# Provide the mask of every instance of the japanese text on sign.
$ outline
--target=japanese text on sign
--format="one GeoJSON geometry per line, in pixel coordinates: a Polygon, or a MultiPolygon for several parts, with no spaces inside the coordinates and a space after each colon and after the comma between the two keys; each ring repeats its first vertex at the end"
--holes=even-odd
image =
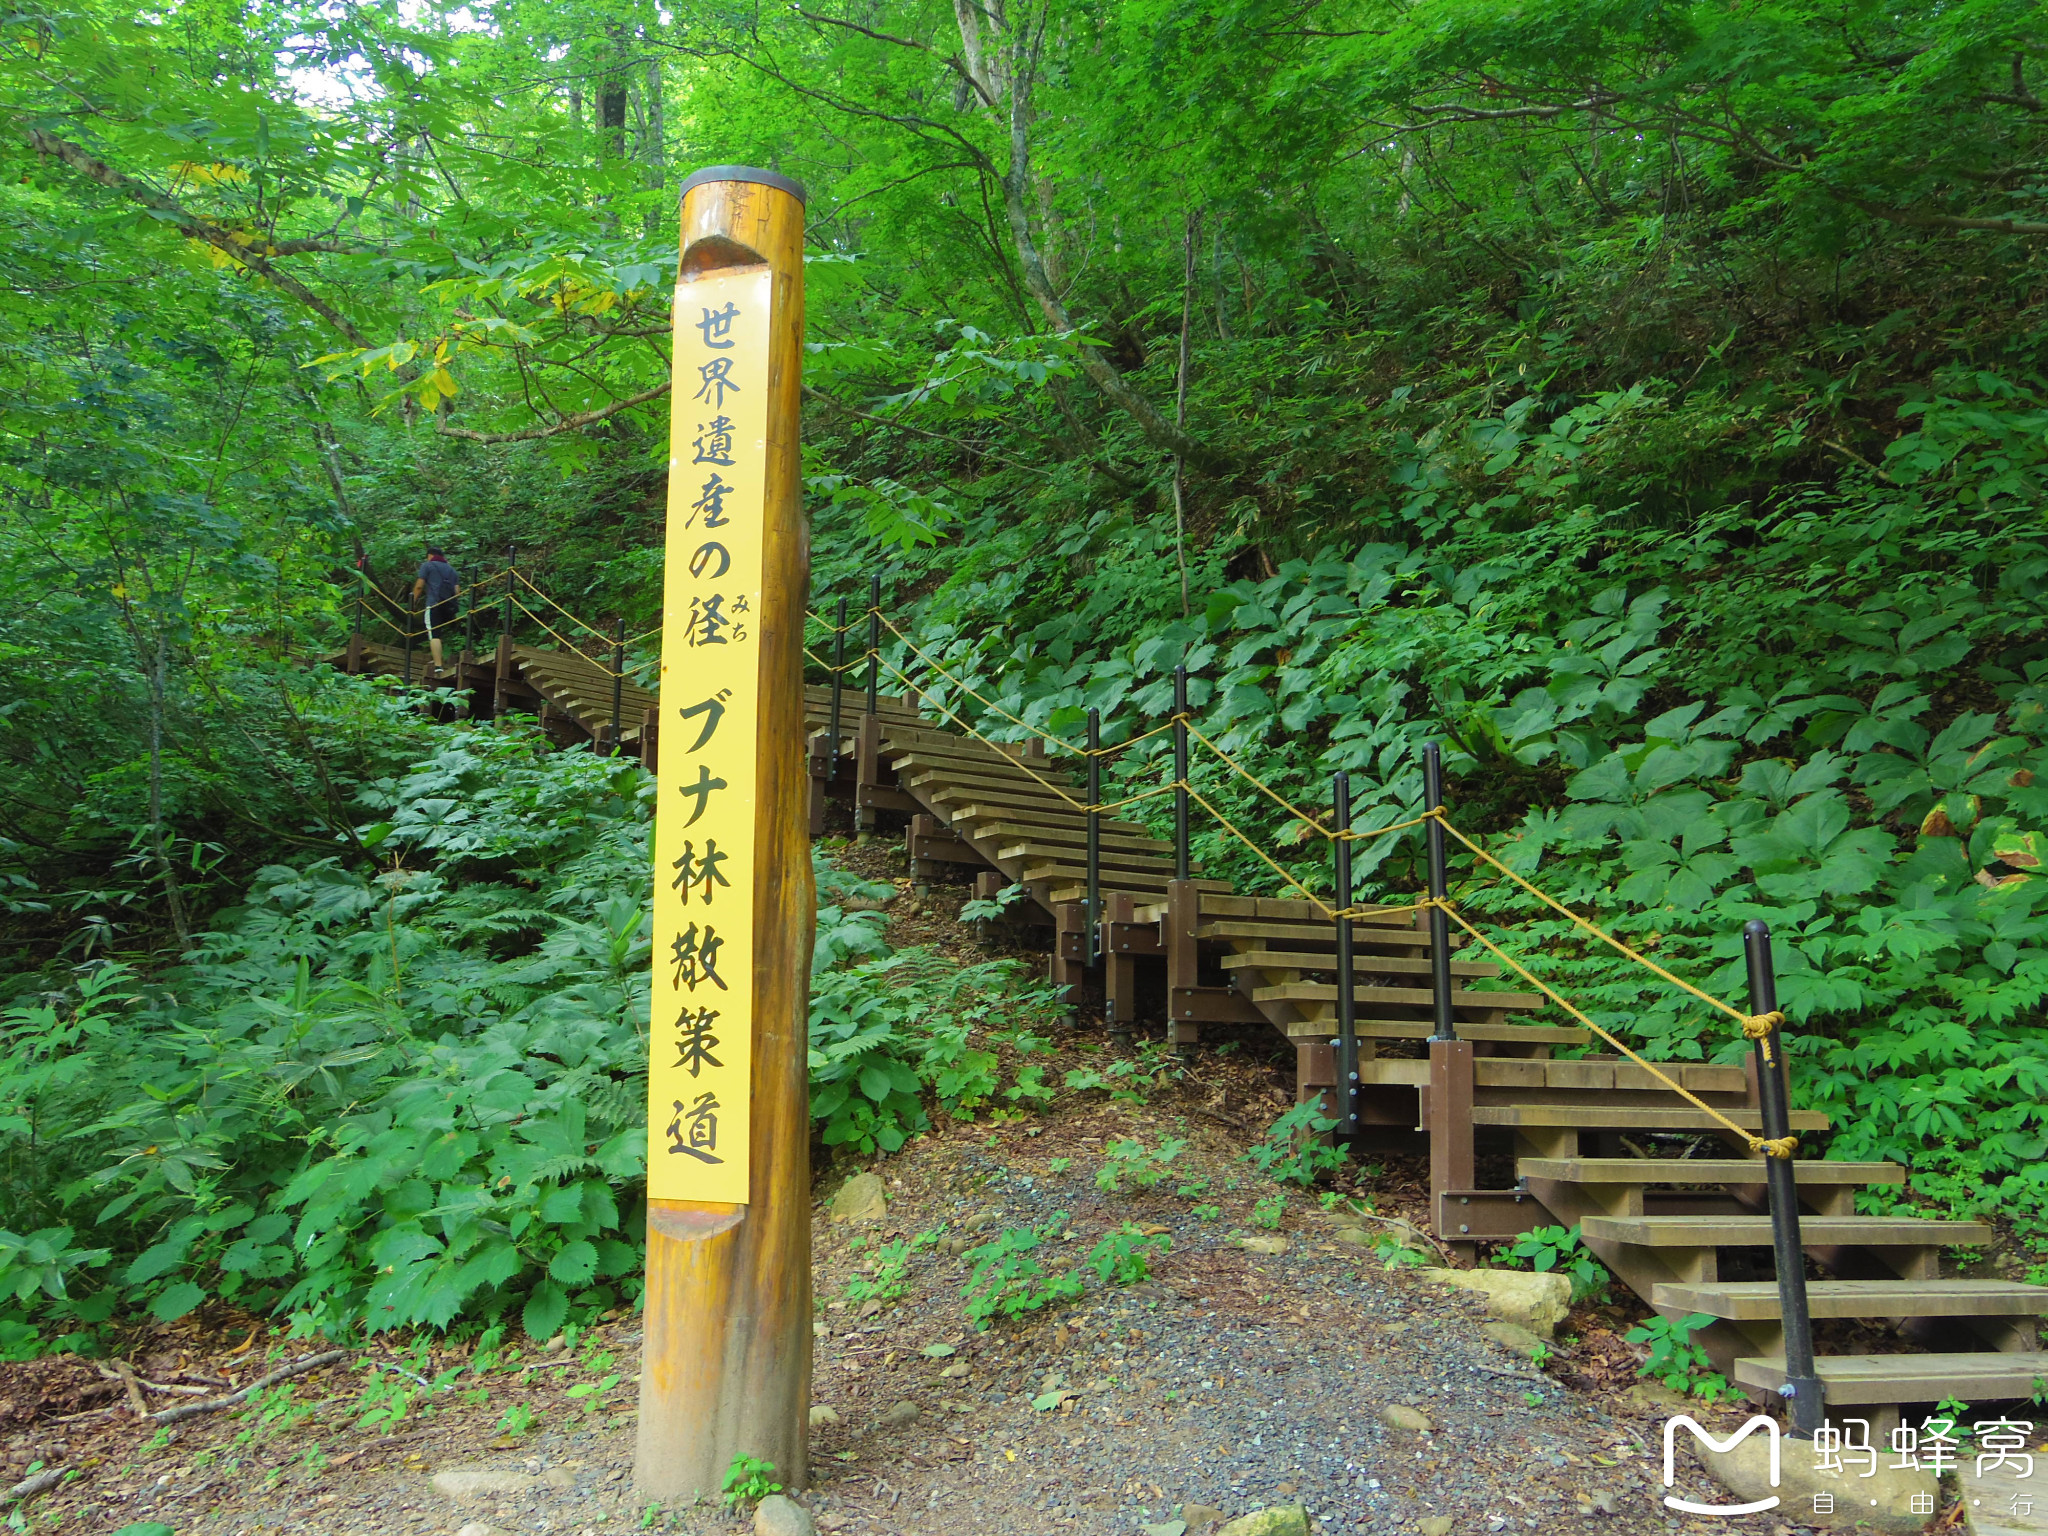
{"type": "Polygon", "coordinates": [[[749,1197],[748,1157],[755,962],[754,906],[759,654],[756,636],[763,577],[770,276],[765,269],[710,274],[678,285],[665,561],[659,795],[656,820],[655,947],[650,1049],[649,1194],[655,1198],[745,1203],[749,1197]]]}

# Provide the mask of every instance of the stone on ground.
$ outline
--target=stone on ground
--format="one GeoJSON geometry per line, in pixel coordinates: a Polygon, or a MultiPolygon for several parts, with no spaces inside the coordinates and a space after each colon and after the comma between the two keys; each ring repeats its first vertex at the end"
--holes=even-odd
{"type": "Polygon", "coordinates": [[[1276,1234],[1274,1235],[1251,1235],[1240,1239],[1240,1246],[1249,1252],[1267,1256],[1277,1256],[1286,1252],[1289,1245],[1287,1239],[1276,1234]]]}
{"type": "Polygon", "coordinates": [[[884,1427],[896,1428],[905,1427],[916,1423],[921,1415],[921,1410],[917,1404],[908,1400],[901,1400],[891,1406],[882,1417],[881,1422],[884,1427]]]}
{"type": "Polygon", "coordinates": [[[527,1493],[535,1482],[515,1466],[452,1466],[444,1473],[434,1473],[434,1491],[448,1495],[453,1499],[481,1499],[485,1493],[527,1493]]]}
{"type": "Polygon", "coordinates": [[[1483,1324],[1480,1330],[1484,1336],[1517,1354],[1533,1359],[1540,1351],[1548,1348],[1547,1342],[1530,1330],[1518,1324],[1495,1319],[1483,1324]]]}
{"type": "Polygon", "coordinates": [[[816,1528],[809,1513],[792,1499],[780,1494],[773,1494],[761,1500],[756,1507],[753,1524],[754,1536],[814,1536],[816,1528]]]}
{"type": "Polygon", "coordinates": [[[833,1222],[868,1222],[882,1220],[886,1214],[887,1204],[883,1182],[878,1175],[871,1172],[863,1172],[848,1178],[833,1199],[829,1219],[833,1222]]]}
{"type": "Polygon", "coordinates": [[[1180,1514],[1187,1527],[1187,1536],[1207,1536],[1225,1521],[1227,1512],[1217,1507],[1195,1504],[1183,1504],[1180,1514]]]}
{"type": "Polygon", "coordinates": [[[1383,1424],[1390,1429],[1420,1433],[1432,1433],[1435,1427],[1428,1414],[1413,1406],[1404,1404],[1389,1404],[1382,1409],[1380,1417],[1383,1424]]]}
{"type": "Polygon", "coordinates": [[[471,1522],[458,1529],[457,1536],[497,1536],[494,1528],[481,1523],[471,1522]]]}
{"type": "Polygon", "coordinates": [[[1305,1507],[1297,1505],[1265,1508],[1237,1518],[1221,1528],[1215,1536],[1309,1536],[1309,1527],[1305,1507]]]}
{"type": "Polygon", "coordinates": [[[1497,1270],[1422,1269],[1415,1272],[1424,1279],[1485,1294],[1489,1312],[1496,1318],[1528,1329],[1540,1337],[1550,1337],[1569,1310],[1571,1291],[1569,1279],[1556,1273],[1497,1270]]]}
{"type": "Polygon", "coordinates": [[[1184,1536],[1188,1529],[1187,1521],[1180,1519],[1175,1519],[1170,1521],[1141,1524],[1140,1529],[1144,1536],[1184,1536]]]}
{"type": "Polygon", "coordinates": [[[1417,1527],[1420,1536],[1449,1536],[1454,1526],[1454,1518],[1447,1516],[1430,1516],[1419,1521],[1417,1527]]]}
{"type": "Polygon", "coordinates": [[[1978,1472],[1978,1462],[1994,1458],[1964,1455],[1957,1471],[1967,1529],[1971,1536],[2048,1536],[2048,1487],[2039,1486],[2032,1475],[2033,1462],[2043,1460],[2037,1452],[2027,1457],[2026,1476],[2018,1475],[2023,1469],[2007,1461],[1978,1472]]]}
{"type": "Polygon", "coordinates": [[[1693,1434],[1681,1434],[1696,1458],[1722,1487],[1745,1504],[1777,1496],[1783,1501],[1775,1513],[1799,1525],[1874,1533],[1878,1536],[1913,1536],[1922,1530],[1939,1502],[1937,1479],[1930,1472],[1893,1470],[1888,1452],[1879,1451],[1875,1474],[1865,1478],[1862,1465],[1852,1459],[1844,1469],[1820,1471],[1810,1442],[1782,1439],[1779,1483],[1774,1487],[1769,1482],[1769,1440],[1757,1430],[1726,1451],[1712,1451],[1693,1434]],[[1921,1496],[1922,1512],[1913,1512],[1914,1496],[1921,1496]]]}

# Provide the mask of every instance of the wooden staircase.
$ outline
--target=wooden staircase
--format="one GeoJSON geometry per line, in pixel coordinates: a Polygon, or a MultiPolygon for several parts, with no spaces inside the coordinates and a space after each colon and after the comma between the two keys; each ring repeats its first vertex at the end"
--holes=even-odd
{"type": "MultiPolygon", "coordinates": [[[[1694,1337],[1735,1384],[1758,1400],[1772,1400],[1785,1378],[1763,1160],[1713,1118],[1627,1059],[1597,1053],[1560,1061],[1555,1052],[1591,1043],[1587,1029],[1537,1018],[1543,997],[1491,986],[1500,971],[1491,963],[1453,958],[1455,1042],[1433,1047],[1430,937],[1420,914],[1391,913],[1355,922],[1353,963],[1361,1122],[1372,1137],[1428,1142],[1436,1233],[1464,1253],[1542,1225],[1579,1226],[1583,1244],[1662,1316],[1713,1318],[1694,1337]],[[1512,1158],[1513,1186],[1475,1187],[1480,1151],[1512,1158]]],[[[1091,965],[1085,902],[1085,789],[1034,745],[999,748],[926,721],[915,698],[883,698],[871,717],[858,693],[843,694],[839,739],[829,740],[829,689],[807,688],[814,834],[824,829],[828,795],[850,799],[863,831],[900,816],[915,880],[971,875],[982,894],[1019,884],[1040,924],[1053,929],[1050,978],[1081,996],[1097,991],[1113,1032],[1151,1012],[1179,1046],[1192,1049],[1208,1026],[1272,1027],[1296,1048],[1298,1097],[1336,1103],[1336,941],[1332,921],[1309,901],[1236,895],[1226,880],[1173,878],[1172,847],[1133,822],[1104,819],[1100,827],[1101,921],[1091,965]]],[[[1849,1409],[1881,1431],[1903,1410],[1955,1396],[1976,1405],[2031,1397],[2048,1368],[2039,1340],[2048,1287],[1941,1276],[1943,1250],[1982,1247],[1993,1234],[1980,1224],[1856,1214],[1856,1191],[1904,1183],[1892,1164],[1796,1162],[1817,1358],[1830,1409],[1849,1409]],[[1897,1352],[1863,1352],[1872,1328],[1890,1331],[1897,1352]]],[[[1662,1071],[1747,1131],[1763,1128],[1754,1067],[1660,1063],[1662,1071]]],[[[1825,1116],[1795,1111],[1791,1126],[1810,1152],[1825,1116]]]]}
{"type": "MultiPolygon", "coordinates": [[[[415,647],[409,661],[413,683],[463,697],[473,715],[490,718],[509,711],[538,715],[543,728],[565,746],[585,742],[611,748],[613,680],[609,670],[572,651],[502,643],[492,652],[472,652],[454,646],[442,674],[432,676],[431,655],[425,646],[415,647]]],[[[621,686],[617,749],[650,759],[654,738],[645,728],[658,703],[656,694],[626,680],[621,686]]],[[[356,674],[405,677],[408,657],[403,647],[356,637],[346,652],[325,659],[331,666],[356,674]]]]}

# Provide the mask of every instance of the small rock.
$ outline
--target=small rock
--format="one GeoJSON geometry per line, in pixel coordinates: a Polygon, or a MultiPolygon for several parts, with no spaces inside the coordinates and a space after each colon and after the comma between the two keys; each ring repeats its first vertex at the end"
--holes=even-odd
{"type": "Polygon", "coordinates": [[[1570,1310],[1571,1286],[1568,1277],[1552,1272],[1528,1272],[1501,1270],[1420,1269],[1414,1272],[1425,1280],[1484,1293],[1489,1311],[1496,1318],[1522,1326],[1541,1337],[1549,1337],[1570,1310]]]}
{"type": "Polygon", "coordinates": [[[825,1405],[814,1405],[809,1410],[808,1422],[811,1428],[817,1428],[836,1425],[842,1422],[841,1415],[834,1409],[825,1405]]]}
{"type": "Polygon", "coordinates": [[[900,1428],[915,1424],[921,1416],[921,1410],[916,1403],[908,1400],[901,1400],[891,1406],[883,1415],[880,1421],[884,1428],[900,1428]]]}
{"type": "Polygon", "coordinates": [[[1540,1351],[1549,1350],[1549,1344],[1524,1326],[1501,1320],[1492,1320],[1482,1325],[1480,1331],[1485,1337],[1526,1358],[1535,1359],[1540,1351]]]}
{"type": "Polygon", "coordinates": [[[1711,1451],[1692,1433],[1682,1437],[1695,1457],[1724,1488],[1744,1502],[1780,1496],[1787,1511],[1797,1511],[1798,1524],[1899,1536],[1915,1536],[1926,1523],[1926,1515],[1909,1513],[1913,1499],[1921,1495],[1930,1508],[1937,1504],[1937,1479],[1928,1472],[1895,1469],[1881,1453],[1874,1473],[1866,1477],[1857,1461],[1844,1457],[1844,1465],[1830,1471],[1818,1471],[1811,1444],[1785,1439],[1780,1446],[1778,1482],[1769,1480],[1771,1442],[1763,1432],[1752,1432],[1723,1453],[1711,1451]],[[1834,1513],[1822,1514],[1815,1507],[1815,1494],[1831,1493],[1834,1513]]]}
{"type": "Polygon", "coordinates": [[[1274,1486],[1275,1493],[1284,1496],[1297,1492],[1297,1484],[1292,1481],[1279,1481],[1274,1486]]]}
{"type": "Polygon", "coordinates": [[[1176,1519],[1164,1522],[1142,1524],[1140,1529],[1144,1536],[1185,1536],[1188,1526],[1186,1520],[1176,1519]]]}
{"type": "Polygon", "coordinates": [[[1373,1236],[1366,1229],[1354,1226],[1338,1228],[1333,1237],[1338,1243],[1360,1248],[1370,1248],[1374,1246],[1373,1236]]]}
{"type": "Polygon", "coordinates": [[[465,1525],[458,1531],[457,1536],[496,1536],[495,1528],[480,1523],[472,1522],[465,1525]]]}
{"type": "Polygon", "coordinates": [[[1219,1529],[1216,1536],[1310,1536],[1305,1507],[1297,1505],[1269,1507],[1240,1517],[1219,1529]]]}
{"type": "Polygon", "coordinates": [[[563,1351],[567,1346],[566,1334],[558,1333],[546,1341],[544,1348],[547,1354],[557,1354],[563,1351]]]}
{"type": "Polygon", "coordinates": [[[829,1217],[830,1221],[863,1223],[882,1220],[886,1214],[887,1204],[883,1181],[875,1173],[865,1172],[848,1178],[833,1199],[829,1217]]]}
{"type": "Polygon", "coordinates": [[[756,1507],[753,1524],[754,1536],[814,1536],[815,1527],[810,1515],[804,1508],[782,1494],[772,1494],[761,1500],[756,1507]]]}
{"type": "Polygon", "coordinates": [[[1433,1433],[1434,1427],[1433,1422],[1425,1412],[1413,1406],[1404,1404],[1389,1404],[1382,1409],[1380,1416],[1382,1424],[1394,1430],[1418,1433],[1433,1433]]]}
{"type": "Polygon", "coordinates": [[[957,1379],[969,1376],[972,1367],[966,1361],[957,1361],[940,1371],[941,1379],[957,1379]]]}
{"type": "Polygon", "coordinates": [[[1431,1516],[1418,1521],[1417,1529],[1421,1536],[1450,1536],[1454,1523],[1453,1518],[1448,1516],[1431,1516]]]}
{"type": "Polygon", "coordinates": [[[1181,1509],[1181,1517],[1186,1523],[1188,1536],[1206,1536],[1226,1519],[1226,1512],[1220,1508],[1198,1504],[1184,1504],[1181,1509]]]}
{"type": "Polygon", "coordinates": [[[1289,1245],[1287,1239],[1276,1234],[1270,1235],[1249,1235],[1240,1239],[1240,1246],[1248,1252],[1269,1256],[1276,1256],[1286,1253],[1289,1245]]]}
{"type": "Polygon", "coordinates": [[[1643,1413],[1666,1417],[1675,1412],[1690,1412],[1698,1406],[1693,1398],[1653,1381],[1638,1381],[1629,1387],[1624,1395],[1631,1406],[1643,1413]]]}
{"type": "Polygon", "coordinates": [[[533,1484],[531,1476],[522,1470],[497,1468],[446,1469],[433,1475],[432,1484],[436,1491],[454,1499],[469,1499],[497,1493],[529,1492],[533,1484]]]}

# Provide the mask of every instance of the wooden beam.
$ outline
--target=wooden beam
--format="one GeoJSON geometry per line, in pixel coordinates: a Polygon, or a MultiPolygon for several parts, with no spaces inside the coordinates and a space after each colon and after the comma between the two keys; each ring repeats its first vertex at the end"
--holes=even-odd
{"type": "Polygon", "coordinates": [[[715,1499],[732,1460],[742,1454],[773,1462],[776,1480],[797,1489],[807,1485],[812,1325],[807,1002],[815,897],[804,815],[802,644],[807,577],[798,440],[803,324],[803,203],[793,184],[772,173],[726,169],[685,182],[675,328],[671,452],[670,474],[662,707],[674,726],[656,819],[656,925],[644,1342],[635,1480],[642,1496],[667,1502],[715,1499]],[[702,971],[702,942],[714,917],[748,931],[749,943],[724,950],[724,991],[690,992],[690,1009],[718,1008],[720,1061],[745,1068],[701,1063],[703,1077],[683,1077],[688,1035],[677,1014],[688,922],[700,923],[693,974],[702,971]],[[674,906],[671,873],[677,853],[706,854],[715,815],[735,847],[749,839],[750,866],[724,891],[705,881],[699,895],[720,905],[674,906]],[[684,1153],[704,1144],[676,1108],[708,1079],[746,1098],[742,1139],[719,1142],[720,1169],[684,1153]],[[693,522],[714,472],[732,489],[719,526],[693,522]],[[746,783],[716,814],[709,793],[690,799],[695,775],[746,783]],[[732,1154],[744,1147],[745,1183],[714,1198],[677,1195],[677,1188],[725,1188],[732,1154]],[[729,714],[689,711],[699,697],[722,703],[729,714]],[[738,395],[728,400],[715,385],[728,368],[738,395]],[[721,742],[713,733],[720,720],[744,723],[721,742]]]}

